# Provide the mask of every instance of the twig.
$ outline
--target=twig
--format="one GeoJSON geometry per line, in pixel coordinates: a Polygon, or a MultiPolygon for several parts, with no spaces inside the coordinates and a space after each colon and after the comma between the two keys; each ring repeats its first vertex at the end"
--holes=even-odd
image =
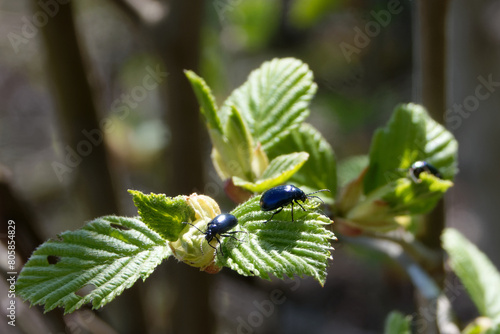
{"type": "Polygon", "coordinates": [[[452,321],[453,317],[451,305],[448,299],[431,275],[425,270],[411,257],[407,254],[405,249],[402,244],[395,239],[389,240],[375,239],[371,237],[343,237],[347,242],[364,246],[377,250],[387,255],[398,263],[407,273],[419,293],[420,301],[419,300],[420,308],[419,309],[420,321],[417,322],[421,329],[428,332],[434,330],[434,323],[439,328],[440,332],[450,334],[459,334],[460,332],[456,324],[452,321]]]}
{"type": "Polygon", "coordinates": [[[440,290],[433,279],[428,274],[415,260],[406,253],[402,245],[392,240],[388,240],[376,239],[372,237],[366,237],[362,236],[360,237],[344,237],[344,240],[352,244],[358,244],[375,249],[387,255],[399,263],[408,274],[413,283],[424,297],[429,300],[437,298],[439,296],[440,290]]]}
{"type": "MultiPolygon", "coordinates": [[[[438,122],[442,122],[444,113],[446,109],[446,39],[445,35],[446,15],[449,1],[422,0],[418,2],[419,15],[418,20],[419,24],[420,52],[418,59],[420,60],[421,78],[420,86],[421,88],[421,99],[422,103],[427,109],[432,117],[438,122]]],[[[444,225],[445,218],[443,201],[440,201],[432,213],[427,217],[421,238],[420,236],[421,241],[429,247],[438,249],[441,247],[440,242],[440,238],[444,225]]]]}
{"type": "Polygon", "coordinates": [[[406,231],[397,231],[390,233],[385,233],[367,232],[363,232],[363,236],[371,237],[376,239],[389,241],[397,244],[422,267],[429,272],[431,272],[442,265],[442,256],[441,252],[429,248],[416,239],[413,234],[406,231]]]}

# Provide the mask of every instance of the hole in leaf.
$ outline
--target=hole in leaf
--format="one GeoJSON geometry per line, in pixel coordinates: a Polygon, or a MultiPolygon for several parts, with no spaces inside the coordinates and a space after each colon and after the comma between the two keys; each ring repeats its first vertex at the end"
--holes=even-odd
{"type": "Polygon", "coordinates": [[[88,284],[84,286],[74,293],[77,295],[81,297],[84,297],[89,294],[97,288],[94,284],[88,284]]]}
{"type": "Polygon", "coordinates": [[[47,255],[47,260],[50,265],[54,265],[58,263],[59,261],[60,263],[61,258],[58,256],[53,255],[49,255],[48,257],[47,255]]]}
{"type": "Polygon", "coordinates": [[[123,226],[119,224],[113,223],[112,223],[109,225],[113,228],[120,230],[127,231],[125,230],[130,230],[130,228],[123,226]]]}

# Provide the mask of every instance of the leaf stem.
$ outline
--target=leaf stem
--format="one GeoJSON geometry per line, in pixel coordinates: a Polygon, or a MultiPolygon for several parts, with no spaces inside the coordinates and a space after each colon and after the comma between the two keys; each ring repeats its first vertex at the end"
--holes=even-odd
{"type": "Polygon", "coordinates": [[[389,241],[398,245],[416,262],[429,273],[431,273],[442,265],[441,258],[442,260],[442,252],[431,249],[422,243],[409,232],[405,231],[395,231],[387,233],[380,233],[367,231],[363,231],[363,236],[370,237],[375,239],[389,241]]]}
{"type": "Polygon", "coordinates": [[[397,239],[391,239],[389,238],[383,239],[366,236],[362,236],[358,237],[344,237],[344,240],[352,244],[357,244],[377,250],[387,255],[400,264],[402,268],[406,271],[415,286],[426,300],[431,300],[437,298],[440,293],[440,288],[431,277],[414,258],[410,256],[401,242],[396,242],[397,239]]]}

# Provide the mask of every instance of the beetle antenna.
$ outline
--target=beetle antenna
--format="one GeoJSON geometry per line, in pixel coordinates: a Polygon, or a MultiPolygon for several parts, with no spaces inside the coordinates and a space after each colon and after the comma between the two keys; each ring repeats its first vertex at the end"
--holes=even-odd
{"type": "Polygon", "coordinates": [[[323,204],[325,204],[323,200],[318,196],[313,196],[311,195],[317,193],[322,192],[326,192],[324,191],[332,192],[328,189],[321,189],[323,190],[319,190],[305,195],[309,198],[316,198],[320,200],[323,204]]]}
{"type": "Polygon", "coordinates": [[[324,204],[326,203],[318,196],[306,196],[309,198],[315,198],[319,200],[324,204]]]}
{"type": "MultiPolygon", "coordinates": [[[[321,190],[317,190],[319,191],[312,192],[308,194],[305,195],[307,196],[320,192],[326,192],[324,191],[332,192],[328,189],[323,189],[321,190]]],[[[318,196],[313,196],[316,197],[318,196]]]]}
{"type": "Polygon", "coordinates": [[[199,231],[204,234],[206,234],[206,232],[201,231],[199,228],[192,224],[188,222],[181,222],[184,224],[188,224],[194,227],[199,231]]]}

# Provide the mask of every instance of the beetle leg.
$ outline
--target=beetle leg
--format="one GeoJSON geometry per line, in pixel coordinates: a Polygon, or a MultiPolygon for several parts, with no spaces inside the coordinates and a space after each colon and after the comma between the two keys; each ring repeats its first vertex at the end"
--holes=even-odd
{"type": "MultiPolygon", "coordinates": [[[[220,234],[220,236],[226,237],[230,237],[240,242],[242,242],[242,240],[238,239],[231,234],[240,233],[247,233],[248,235],[248,232],[244,231],[232,231],[224,234],[220,234]]],[[[221,245],[220,244],[221,244],[219,240],[218,238],[220,251],[222,254],[224,256],[221,245]]],[[[216,251],[217,253],[217,250],[216,251]]]]}
{"type": "Polygon", "coordinates": [[[292,203],[292,222],[294,221],[293,218],[293,206],[294,202],[300,206],[303,210],[304,212],[306,211],[302,205],[296,200],[293,202],[292,203]]]}
{"type": "Polygon", "coordinates": [[[276,214],[282,211],[283,209],[283,207],[280,208],[272,214],[272,215],[265,223],[269,222],[274,216],[276,214]]]}
{"type": "Polygon", "coordinates": [[[296,200],[295,199],[295,203],[299,205],[303,210],[305,212],[306,211],[302,205],[296,200]]]}
{"type": "MultiPolygon", "coordinates": [[[[249,232],[245,231],[234,231],[230,232],[226,232],[229,234],[242,233],[246,233],[248,238],[249,236],[249,232]]],[[[241,242],[244,240],[237,239],[237,240],[241,242]]]]}
{"type": "Polygon", "coordinates": [[[226,234],[221,234],[221,236],[230,237],[231,237],[239,241],[242,241],[238,239],[231,235],[231,234],[240,233],[247,233],[248,235],[248,232],[244,231],[233,231],[229,232],[226,232],[226,234]]]}
{"type": "Polygon", "coordinates": [[[243,241],[233,236],[232,234],[239,233],[247,233],[248,235],[248,232],[244,231],[231,231],[233,232],[228,232],[225,234],[221,234],[221,236],[228,237],[230,237],[240,242],[241,242],[243,241]]]}
{"type": "MultiPolygon", "coordinates": [[[[220,240],[216,237],[218,236],[214,236],[214,237],[217,241],[219,245],[220,251],[224,257],[223,249],[222,251],[222,249],[220,240]]],[[[213,246],[209,243],[209,247],[210,246],[215,249],[217,255],[217,248],[213,246]]]]}
{"type": "Polygon", "coordinates": [[[419,179],[420,178],[416,176],[412,173],[409,173],[410,178],[416,183],[421,183],[422,181],[423,180],[419,179]]]}

